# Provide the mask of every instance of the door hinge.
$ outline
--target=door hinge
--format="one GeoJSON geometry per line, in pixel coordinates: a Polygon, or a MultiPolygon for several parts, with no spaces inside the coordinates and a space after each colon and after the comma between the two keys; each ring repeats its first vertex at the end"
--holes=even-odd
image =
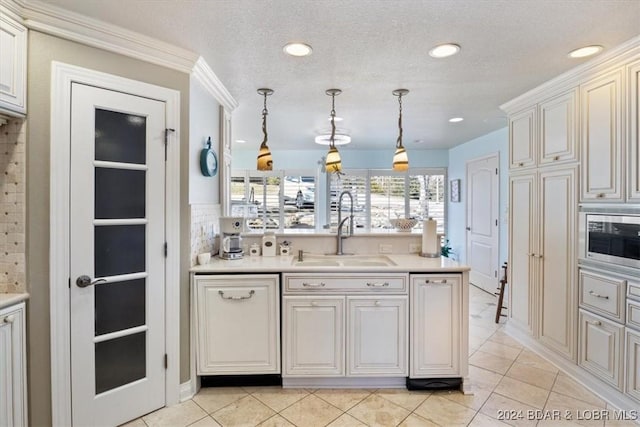
{"type": "Polygon", "coordinates": [[[499,172],[498,173],[498,168],[497,169],[496,167],[495,172],[497,176],[499,172]]]}
{"type": "Polygon", "coordinates": [[[168,356],[166,353],[164,356],[164,368],[167,369],[168,369],[168,356]]]}
{"type": "Polygon", "coordinates": [[[69,276],[68,281],[68,286],[70,290],[71,287],[71,279],[69,276]]]}
{"type": "Polygon", "coordinates": [[[494,270],[494,277],[497,278],[497,270],[494,270]]]}
{"type": "Polygon", "coordinates": [[[498,221],[496,218],[495,223],[495,225],[498,226],[498,221]]]}
{"type": "Polygon", "coordinates": [[[166,241],[164,244],[164,253],[165,259],[168,255],[168,245],[166,241]]]}
{"type": "Polygon", "coordinates": [[[167,152],[168,140],[168,136],[170,132],[175,132],[175,129],[171,128],[166,128],[165,131],[164,144],[165,142],[165,162],[167,159],[167,152]]]}

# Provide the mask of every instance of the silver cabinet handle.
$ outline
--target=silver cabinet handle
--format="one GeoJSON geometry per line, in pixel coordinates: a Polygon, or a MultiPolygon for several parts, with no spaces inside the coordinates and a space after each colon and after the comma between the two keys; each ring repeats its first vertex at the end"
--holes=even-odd
{"type": "Polygon", "coordinates": [[[90,277],[86,275],[80,275],[76,280],[76,285],[81,288],[83,288],[101,283],[107,282],[107,280],[105,279],[97,279],[92,281],[90,277]]]}
{"type": "Polygon", "coordinates": [[[15,316],[13,315],[8,315],[3,319],[3,323],[8,324],[12,324],[14,322],[15,318],[15,316]]]}
{"type": "Polygon", "coordinates": [[[317,283],[313,283],[303,282],[303,287],[324,287],[325,285],[325,283],[323,282],[317,283]]]}
{"type": "Polygon", "coordinates": [[[534,253],[534,256],[540,259],[544,258],[543,257],[543,255],[541,254],[535,255],[534,253]]]}
{"type": "Polygon", "coordinates": [[[221,297],[222,298],[226,300],[243,300],[250,299],[255,294],[255,290],[250,290],[248,296],[224,296],[224,292],[221,290],[217,291],[221,297]]]}
{"type": "Polygon", "coordinates": [[[437,281],[433,280],[430,280],[428,279],[424,282],[427,283],[442,284],[446,284],[447,282],[447,280],[445,279],[437,281]]]}
{"type": "Polygon", "coordinates": [[[605,299],[609,299],[609,296],[603,295],[596,293],[592,290],[591,291],[590,289],[589,294],[595,297],[605,299]]]}
{"type": "Polygon", "coordinates": [[[589,323],[595,326],[601,326],[601,322],[599,321],[595,321],[591,322],[586,322],[589,323]]]}
{"type": "Polygon", "coordinates": [[[380,306],[381,303],[379,303],[381,302],[376,300],[374,303],[375,306],[380,306]]]}
{"type": "Polygon", "coordinates": [[[365,284],[369,287],[387,287],[389,286],[389,282],[378,283],[372,282],[368,282],[365,284]]]}

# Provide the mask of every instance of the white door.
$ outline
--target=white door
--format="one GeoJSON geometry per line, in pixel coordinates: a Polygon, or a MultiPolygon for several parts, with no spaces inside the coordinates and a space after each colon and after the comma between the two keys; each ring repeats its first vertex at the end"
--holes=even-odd
{"type": "Polygon", "coordinates": [[[70,289],[72,414],[74,426],[117,425],[163,406],[165,402],[165,321],[164,317],[165,289],[165,208],[164,199],[165,177],[165,103],[154,100],[79,84],[73,84],[71,118],[70,223],[70,289]]]}
{"type": "Polygon", "coordinates": [[[491,293],[495,292],[498,284],[499,256],[498,224],[499,196],[498,154],[474,160],[467,163],[467,169],[466,173],[468,186],[466,194],[467,220],[467,245],[467,263],[470,267],[470,282],[475,285],[491,293]]]}

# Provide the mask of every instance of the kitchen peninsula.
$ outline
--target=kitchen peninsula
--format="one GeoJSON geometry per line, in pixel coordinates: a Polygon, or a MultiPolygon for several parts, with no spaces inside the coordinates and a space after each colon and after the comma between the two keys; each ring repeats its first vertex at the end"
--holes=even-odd
{"type": "Polygon", "coordinates": [[[281,375],[283,387],[433,387],[459,385],[464,392],[469,392],[468,369],[468,267],[446,258],[426,258],[413,254],[384,254],[329,256],[304,253],[302,259],[290,256],[252,257],[229,261],[213,259],[209,264],[192,267],[192,316],[195,328],[193,338],[196,375],[281,375]]]}

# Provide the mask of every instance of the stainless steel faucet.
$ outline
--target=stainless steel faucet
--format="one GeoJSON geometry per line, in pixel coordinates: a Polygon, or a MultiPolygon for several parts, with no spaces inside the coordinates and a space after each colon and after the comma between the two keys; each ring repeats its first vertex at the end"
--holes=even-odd
{"type": "Polygon", "coordinates": [[[337,240],[337,255],[344,255],[343,248],[343,239],[347,238],[353,235],[353,231],[354,227],[353,223],[354,215],[354,200],[352,194],[348,191],[344,191],[339,195],[338,206],[338,217],[337,240]],[[350,200],[350,215],[342,220],[342,202],[344,194],[348,196],[350,200]],[[343,229],[344,223],[349,219],[349,226],[348,235],[346,236],[343,235],[343,229]]]}

